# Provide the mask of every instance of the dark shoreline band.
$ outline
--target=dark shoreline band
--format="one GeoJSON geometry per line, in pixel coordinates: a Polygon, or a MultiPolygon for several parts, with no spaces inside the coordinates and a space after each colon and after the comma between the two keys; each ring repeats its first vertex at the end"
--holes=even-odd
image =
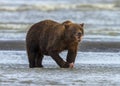
{"type": "MultiPolygon", "coordinates": [[[[78,50],[82,52],[120,52],[120,42],[108,42],[94,41],[83,41],[80,45],[78,50]]],[[[25,46],[25,41],[21,40],[3,40],[5,41],[1,40],[0,43],[0,50],[25,50],[26,49],[25,46]]]]}

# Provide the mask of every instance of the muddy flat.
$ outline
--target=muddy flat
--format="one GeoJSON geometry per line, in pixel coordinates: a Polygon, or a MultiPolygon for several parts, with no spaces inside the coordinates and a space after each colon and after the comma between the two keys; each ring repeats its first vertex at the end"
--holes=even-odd
{"type": "MultiPolygon", "coordinates": [[[[25,51],[0,51],[1,60],[0,61],[0,86],[6,86],[10,85],[15,86],[32,86],[55,85],[65,85],[63,86],[75,85],[94,86],[98,85],[99,86],[119,86],[120,84],[120,72],[119,74],[120,68],[120,53],[112,53],[106,52],[108,53],[102,52],[78,52],[77,58],[76,60],[75,67],[72,69],[66,68],[68,69],[63,68],[59,68],[57,64],[55,63],[51,57],[47,56],[46,55],[43,61],[44,68],[36,68],[30,69],[28,66],[28,62],[27,58],[26,53],[25,51]]],[[[63,53],[59,54],[65,59],[67,52],[63,52],[63,53]]]]}

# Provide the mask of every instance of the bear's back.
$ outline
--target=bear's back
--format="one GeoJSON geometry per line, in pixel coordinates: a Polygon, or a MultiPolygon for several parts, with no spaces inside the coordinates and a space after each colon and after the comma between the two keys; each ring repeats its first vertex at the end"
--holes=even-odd
{"type": "Polygon", "coordinates": [[[40,34],[41,36],[46,34],[44,33],[48,33],[49,30],[47,29],[50,29],[57,25],[58,24],[60,24],[56,22],[51,20],[44,20],[46,21],[42,21],[35,24],[30,28],[27,34],[26,40],[31,40],[36,38],[36,40],[39,36],[40,34]]]}

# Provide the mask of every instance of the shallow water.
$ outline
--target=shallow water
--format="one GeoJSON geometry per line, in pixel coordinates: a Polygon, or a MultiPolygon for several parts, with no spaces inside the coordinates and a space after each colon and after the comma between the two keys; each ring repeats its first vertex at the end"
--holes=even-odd
{"type": "Polygon", "coordinates": [[[118,0],[74,0],[59,0],[45,0],[47,1],[41,0],[29,0],[31,1],[25,0],[17,0],[13,2],[14,1],[8,0],[0,0],[0,40],[25,40],[26,32],[30,27],[33,24],[39,21],[46,19],[51,19],[55,20],[59,22],[62,22],[66,20],[70,20],[77,23],[81,23],[84,22],[85,24],[85,34],[84,39],[86,40],[90,40],[94,41],[97,39],[99,39],[101,41],[106,41],[116,40],[116,41],[120,40],[120,19],[119,21],[120,15],[120,1],[118,0]]]}
{"type": "MultiPolygon", "coordinates": [[[[90,85],[94,86],[98,85],[107,86],[105,85],[114,86],[119,86],[120,82],[120,72],[119,74],[120,68],[120,53],[109,53],[87,52],[78,52],[77,59],[76,58],[75,68],[71,69],[69,69],[59,68],[56,64],[51,58],[52,57],[45,57],[43,61],[43,64],[45,68],[36,68],[32,69],[28,68],[28,63],[25,51],[0,51],[1,60],[0,61],[0,86],[6,86],[10,85],[15,86],[29,86],[48,85],[63,85],[67,86],[72,85],[79,85],[90,86],[90,85]]],[[[66,56],[66,52],[64,52],[60,54],[62,55],[60,56],[64,57],[66,56]]]]}

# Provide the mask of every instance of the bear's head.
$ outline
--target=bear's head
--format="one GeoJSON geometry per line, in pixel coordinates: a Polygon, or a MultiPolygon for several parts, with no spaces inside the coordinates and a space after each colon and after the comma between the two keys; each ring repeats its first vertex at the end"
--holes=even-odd
{"type": "Polygon", "coordinates": [[[65,40],[68,42],[80,42],[84,34],[84,28],[83,30],[84,24],[85,23],[79,24],[73,23],[70,21],[66,21],[64,22],[63,23],[64,27],[65,25],[65,35],[64,33],[65,37],[65,40]]]}

